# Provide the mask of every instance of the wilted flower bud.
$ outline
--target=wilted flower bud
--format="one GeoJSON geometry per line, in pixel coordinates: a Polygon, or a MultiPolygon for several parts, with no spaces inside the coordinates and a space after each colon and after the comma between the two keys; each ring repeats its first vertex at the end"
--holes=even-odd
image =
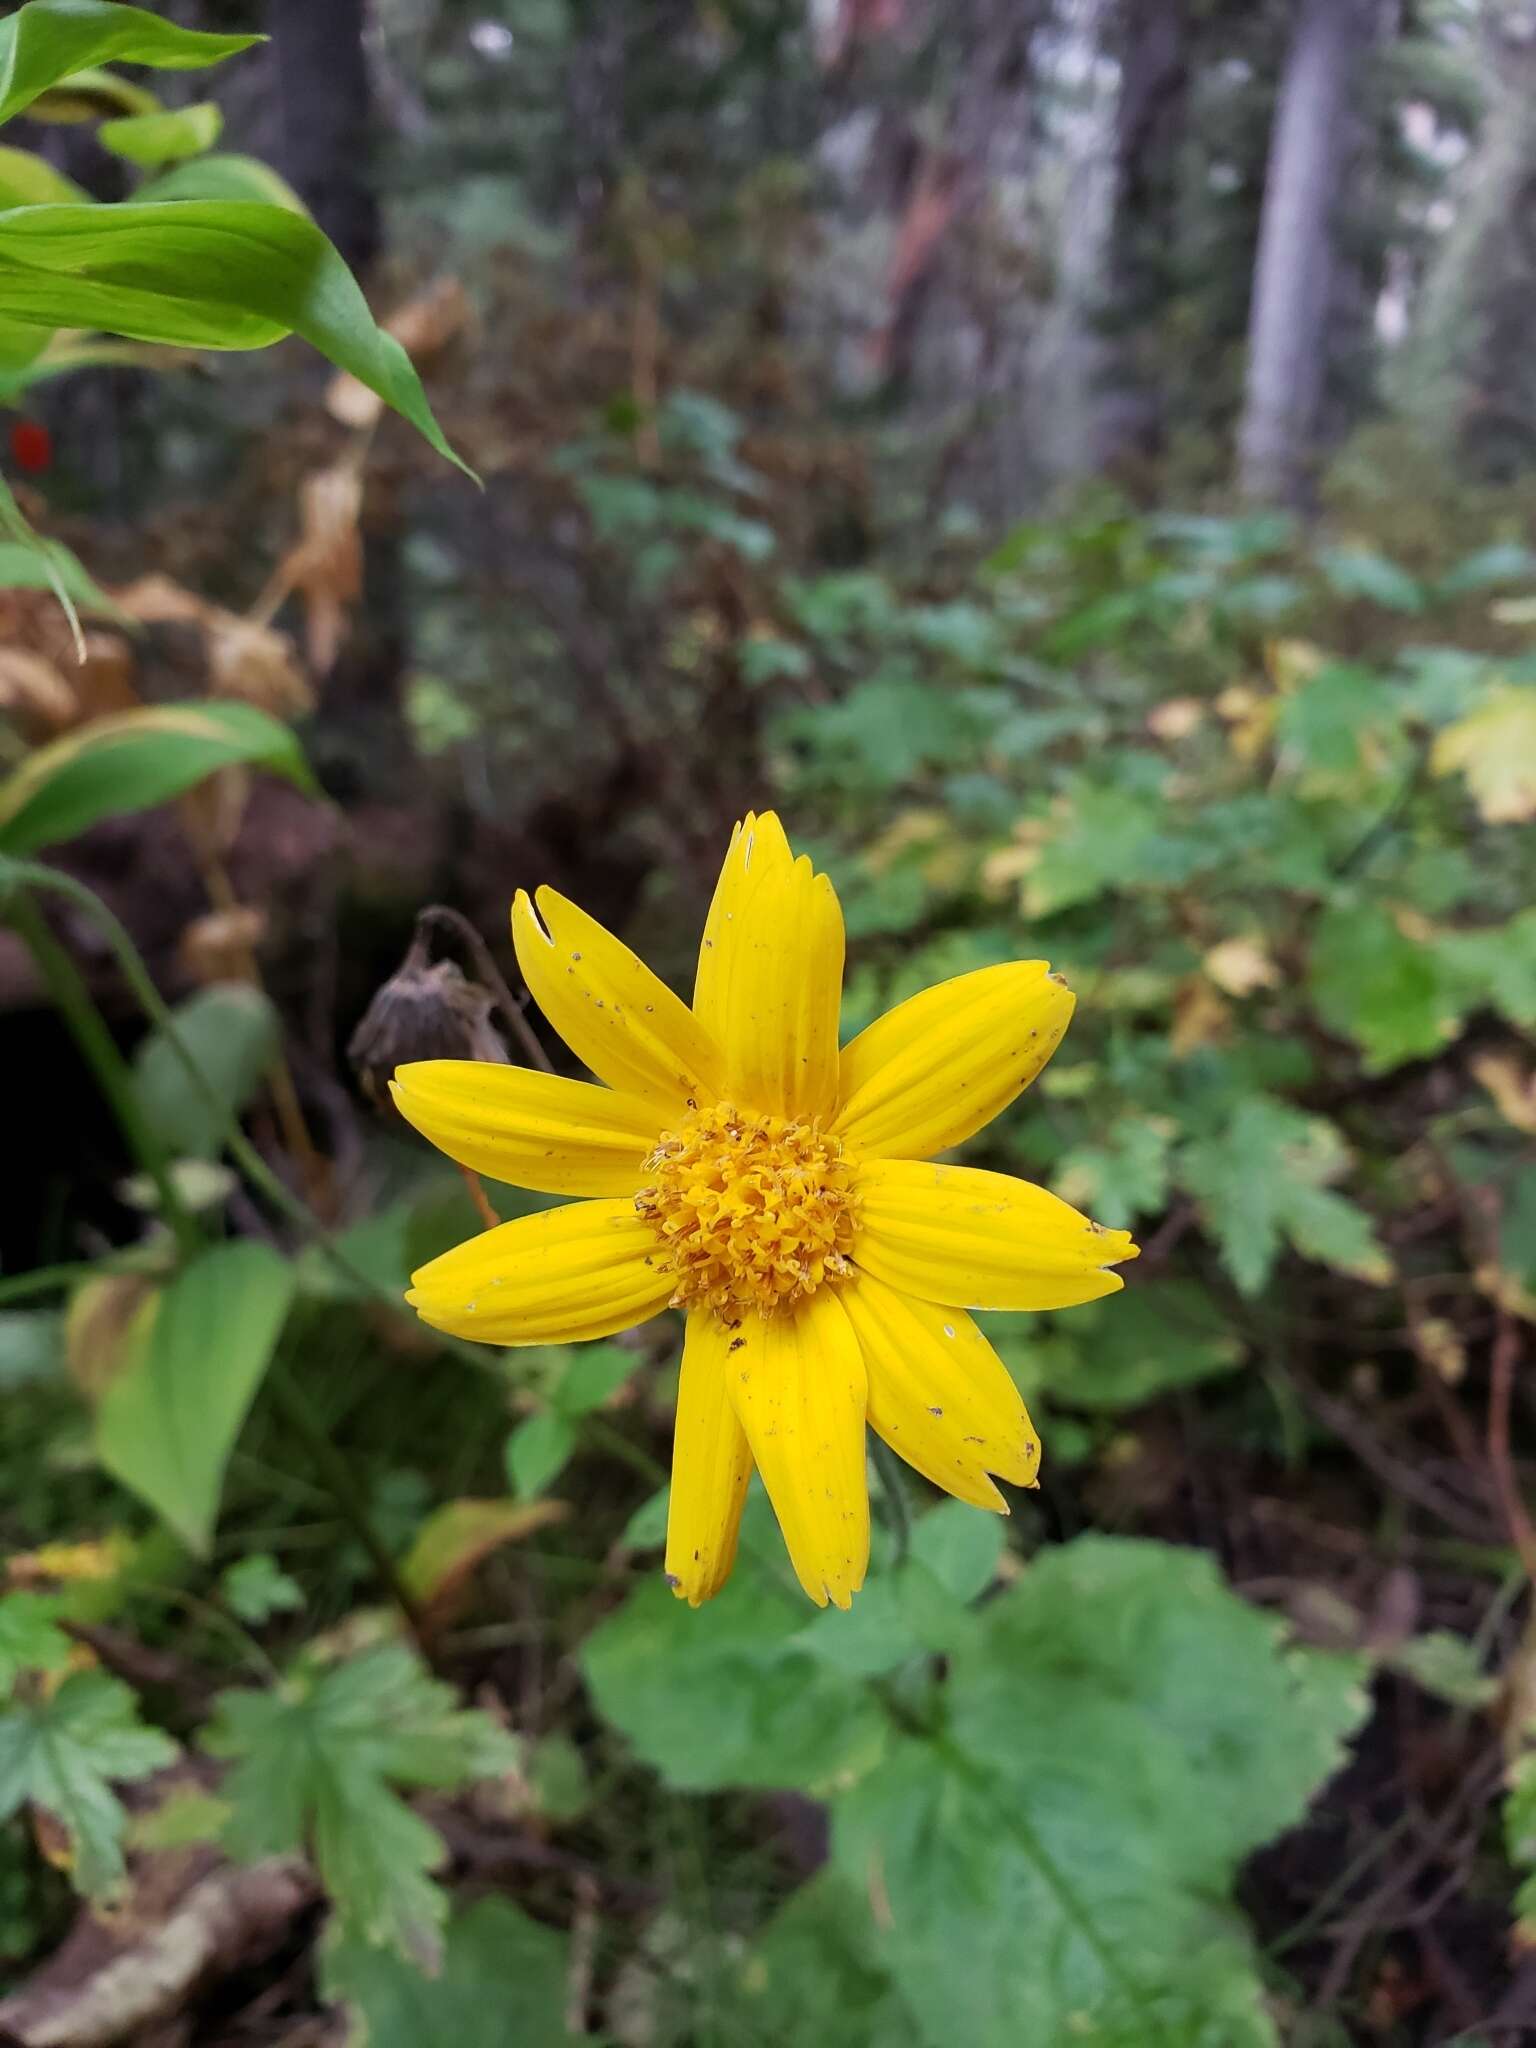
{"type": "Polygon", "coordinates": [[[510,1063],[507,1049],[490,1018],[496,998],[449,961],[429,962],[425,942],[418,936],[398,971],[380,988],[357,1027],[348,1046],[348,1057],[364,1092],[379,1108],[392,1108],[388,1084],[399,1064],[446,1057],[510,1063]]]}

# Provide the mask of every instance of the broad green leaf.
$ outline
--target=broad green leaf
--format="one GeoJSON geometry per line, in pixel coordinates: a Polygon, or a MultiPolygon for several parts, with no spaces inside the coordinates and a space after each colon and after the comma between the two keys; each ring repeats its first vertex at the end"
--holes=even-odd
{"type": "Polygon", "coordinates": [[[909,1553],[903,1562],[874,1569],[848,1613],[829,1608],[811,1616],[799,1639],[825,1666],[849,1676],[877,1676],[926,1653],[950,1653],[971,1624],[968,1606],[993,1582],[1005,1539],[1002,1518],[951,1499],[918,1518],[912,1530],[909,1553]]]}
{"type": "Polygon", "coordinates": [[[1439,1052],[1458,1034],[1463,993],[1434,945],[1404,936],[1387,910],[1364,904],[1331,908],[1320,918],[1312,943],[1309,981],[1321,1020],[1360,1046],[1368,1073],[1386,1072],[1406,1061],[1439,1052]]]}
{"type": "Polygon", "coordinates": [[[230,1853],[245,1860],[309,1850],[347,1933],[431,1968],[439,1958],[448,1901],[429,1874],[445,1855],[440,1837],[392,1790],[395,1785],[445,1790],[518,1768],[521,1748],[482,1713],[459,1709],[450,1688],[430,1678],[404,1646],[385,1645],[328,1668],[301,1665],[271,1692],[233,1691],[221,1695],[204,1744],[230,1765],[222,1790],[234,1809],[225,1837],[230,1853]]]}
{"type": "Polygon", "coordinates": [[[236,701],[199,701],[146,707],[100,718],[36,751],[0,785],[0,853],[22,857],[70,839],[101,820],[150,807],[185,792],[222,767],[245,765],[265,768],[307,789],[314,785],[293,732],[258,708],[236,701]]]}
{"type": "Polygon", "coordinates": [[[56,1624],[61,1605],[55,1597],[26,1590],[17,1590],[0,1594],[0,1700],[8,1696],[21,1672],[59,1670],[70,1657],[74,1644],[56,1624]]]}
{"type": "Polygon", "coordinates": [[[618,1344],[599,1342],[572,1347],[550,1390],[550,1400],[563,1416],[575,1420],[602,1406],[636,1370],[639,1360],[635,1352],[618,1344]]]}
{"type": "Polygon", "coordinates": [[[0,209],[23,205],[57,203],[72,204],[89,202],[89,195],[77,184],[33,152],[0,144],[0,209]]]}
{"type": "Polygon", "coordinates": [[[174,1156],[214,1159],[222,1149],[229,1118],[239,1116],[252,1102],[281,1047],[281,1020],[265,992],[243,984],[223,984],[203,989],[177,1006],[172,1014],[175,1034],[204,1077],[218,1102],[207,1102],[193,1089],[170,1034],[155,1028],[140,1043],[133,1062],[134,1089],[140,1109],[174,1156]]]}
{"type": "Polygon", "coordinates": [[[1144,1283],[1105,1303],[1095,1303],[1043,1317],[1021,1317],[1005,1332],[988,1327],[1028,1398],[1039,1392],[1070,1408],[1115,1412],[1142,1406],[1166,1392],[1233,1370],[1244,1358],[1243,1344],[1204,1288],[1189,1282],[1164,1280],[1144,1283]]]}
{"type": "Polygon", "coordinates": [[[436,424],[414,368],[400,343],[376,325],[355,279],[333,246],[311,220],[279,206],[250,201],[160,201],[25,208],[0,214],[0,298],[10,319],[97,329],[142,341],[221,349],[255,349],[295,332],[407,418],[439,452],[458,463],[436,424]]]}
{"type": "MultiPolygon", "coordinates": [[[[836,2048],[916,2048],[921,2039],[911,2011],[877,1953],[870,1885],[850,1885],[836,1871],[824,1871],[798,1890],[751,1946],[739,1973],[735,2001],[746,2041],[809,2044],[825,2040],[829,2014],[837,2015],[836,2048]]],[[[990,1904],[975,1909],[991,1913],[990,1904]]]]}
{"type": "Polygon", "coordinates": [[[569,2037],[564,2024],[568,1972],[567,1937],[531,1919],[508,1900],[487,1896],[454,1917],[446,1928],[441,1964],[431,1978],[394,1953],[370,1945],[342,1925],[332,1926],[319,1950],[322,1996],[347,2010],[349,2048],[430,2048],[439,2043],[458,2048],[552,2048],[569,2037]]]}
{"type": "Polygon", "coordinates": [[[1335,1127],[1269,1096],[1243,1098],[1219,1135],[1194,1141],[1179,1154],[1178,1171],[1182,1184],[1197,1198],[1234,1280],[1243,1294],[1254,1295],[1263,1287],[1285,1242],[1301,1254],[1371,1284],[1384,1284],[1393,1274],[1390,1259],[1379,1243],[1368,1215],[1329,1186],[1346,1170],[1349,1155],[1335,1127]]]}
{"type": "Polygon", "coordinates": [[[753,1493],[743,1522],[742,1549],[731,1579],[721,1594],[695,1612],[675,1598],[658,1573],[585,1642],[582,1665],[598,1709],[628,1740],[638,1756],[679,1789],[701,1790],[733,1785],[818,1788],[876,1761],[884,1741],[884,1719],[866,1689],[830,1669],[795,1641],[808,1622],[804,1596],[783,1571],[763,1561],[783,1549],[765,1500],[753,1493]]]}
{"type": "Polygon", "coordinates": [[[164,172],[142,185],[136,195],[138,203],[191,200],[256,202],[280,206],[307,218],[308,210],[299,196],[280,174],[256,158],[237,153],[215,153],[191,159],[164,172]]]}
{"type": "Polygon", "coordinates": [[[303,1590],[293,1578],[281,1569],[269,1553],[257,1552],[244,1557],[224,1571],[219,1581],[220,1591],[225,1602],[240,1619],[257,1627],[278,1613],[302,1610],[305,1603],[303,1590]]]}
{"type": "Polygon", "coordinates": [[[524,1776],[532,1791],[538,1812],[544,1817],[557,1821],[570,1821],[586,1811],[591,1803],[591,1785],[581,1750],[567,1735],[555,1730],[534,1744],[524,1765],[524,1776]]]}
{"type": "Polygon", "coordinates": [[[116,607],[70,550],[57,541],[39,539],[35,548],[14,540],[0,542],[0,589],[21,588],[54,588],[60,583],[80,607],[112,617],[119,616],[116,607]]]}
{"type": "Polygon", "coordinates": [[[250,1240],[205,1250],[149,1301],[134,1323],[123,1363],[101,1395],[94,1424],[97,1455],[117,1478],[152,1506],[195,1553],[207,1553],[228,1457],[281,1334],[294,1291],[293,1268],[278,1254],[250,1240]]]}
{"type": "Polygon", "coordinates": [[[1524,911],[1501,926],[1441,933],[1435,943],[1435,952],[1459,991],[1461,1001],[1469,1012],[1490,1006],[1523,1030],[1536,1025],[1536,908],[1524,911]]]}
{"type": "Polygon", "coordinates": [[[104,122],[98,130],[98,139],[109,151],[141,167],[152,168],[199,155],[211,149],[223,130],[223,115],[214,102],[200,102],[185,107],[104,122]]]}
{"type": "Polygon", "coordinates": [[[198,68],[216,63],[265,39],[260,36],[192,32],[145,10],[104,0],[29,0],[0,24],[0,122],[13,117],[50,86],[88,68],[117,60],[168,69],[198,68]]]}
{"type": "Polygon", "coordinates": [[[0,1712],[0,1822],[9,1818],[27,1802],[34,1803],[59,1823],[68,1838],[73,1883],[88,1898],[105,1899],[119,1889],[125,1872],[121,1844],[127,1815],[111,1788],[111,1781],[142,1778],[174,1761],[176,1750],[169,1737],[140,1723],[135,1697],[124,1683],[97,1671],[69,1675],[51,1696],[0,1712]]]}
{"type": "Polygon", "coordinates": [[[49,124],[76,125],[108,118],[127,118],[162,111],[162,103],[154,93],[111,70],[100,67],[91,67],[74,72],[40,94],[26,109],[30,119],[49,124]]]}
{"type": "Polygon", "coordinates": [[[1319,566],[1332,589],[1342,597],[1364,599],[1384,608],[1401,612],[1417,612],[1423,608],[1424,594],[1420,584],[1396,563],[1367,547],[1325,549],[1319,556],[1319,566]]]}
{"type": "Polygon", "coordinates": [[[1536,554],[1523,545],[1505,542],[1491,544],[1466,556],[1437,583],[1435,595],[1444,598],[1487,589],[1514,582],[1525,582],[1536,576],[1536,554]]]}
{"type": "Polygon", "coordinates": [[[507,1439],[505,1454],[507,1477],[514,1492],[525,1501],[535,1498],[550,1484],[571,1456],[577,1444],[577,1427],[567,1416],[552,1406],[538,1410],[518,1425],[507,1439]]]}
{"type": "Polygon", "coordinates": [[[1344,1742],[1367,1710],[1359,1661],[1284,1647],[1282,1626],[1228,1593],[1209,1558],[1147,1542],[1089,1536],[1037,1556],[1018,1585],[989,1605],[951,1657],[940,1736],[900,1738],[887,1762],[834,1802],[833,1872],[863,1905],[865,1952],[912,2008],[923,2043],[1015,2048],[1018,2042],[1112,2041],[1119,2048],[1273,2048],[1277,2040],[1231,1885],[1245,1856],[1301,1817],[1308,1799],[1342,1762],[1344,1742]]]}

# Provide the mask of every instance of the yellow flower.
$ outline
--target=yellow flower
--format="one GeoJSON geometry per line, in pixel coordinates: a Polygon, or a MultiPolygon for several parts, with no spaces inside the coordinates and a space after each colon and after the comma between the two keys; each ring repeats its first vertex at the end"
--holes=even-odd
{"type": "Polygon", "coordinates": [[[686,1311],[665,1563],[674,1591],[695,1606],[721,1589],[732,1567],[743,1500],[755,1464],[776,1511],[799,1582],[814,1601],[846,1607],[865,1576],[869,1541],[865,1423],[937,1487],[978,1506],[1008,1511],[991,1475],[1033,1486],[1040,1445],[1009,1373],[965,1309],[1057,1309],[1090,1301],[1122,1287],[1111,1265],[1137,1255],[1128,1233],[1103,1229],[1045,1190],[999,1173],[926,1162],[980,1130],[1037,1075],[1064,1033],[1075,999],[1043,961],[1009,963],[963,975],[907,1000],[838,1050],[844,923],[831,882],[795,856],[771,812],[736,827],[705,926],[691,1009],[600,925],[552,889],[518,894],[511,917],[520,971],[544,1014],[604,1086],[486,1062],[435,1060],[400,1067],[393,1090],[403,1116],[455,1161],[500,1180],[583,1199],[491,1229],[418,1270],[408,1297],[427,1323],[458,1336],[515,1347],[609,1336],[672,1305],[686,1311]]]}

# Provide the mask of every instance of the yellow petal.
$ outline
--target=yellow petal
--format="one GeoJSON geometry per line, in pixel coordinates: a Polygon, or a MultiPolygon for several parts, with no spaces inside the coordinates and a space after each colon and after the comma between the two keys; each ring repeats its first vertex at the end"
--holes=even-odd
{"type": "Polygon", "coordinates": [[[728,1395],[726,1383],[727,1346],[735,1333],[711,1312],[697,1310],[689,1316],[679,1386],[674,1436],[665,1569],[675,1594],[696,1607],[719,1591],[729,1577],[736,1554],[739,1524],[752,1468],[752,1458],[746,1435],[728,1395]]]}
{"type": "Polygon", "coordinates": [[[726,1337],[726,1384],[778,1518],[796,1574],[808,1595],[820,1606],[830,1601],[845,1609],[863,1581],[868,1559],[869,1533],[865,1431],[866,1375],[862,1355],[847,1316],[831,1289],[821,1289],[793,1312],[769,1317],[746,1316],[726,1337]]]}
{"type": "Polygon", "coordinates": [[[1036,1482],[1041,1447],[1020,1394],[996,1352],[964,1309],[940,1307],[897,1292],[862,1273],[838,1294],[861,1344],[869,1377],[868,1418],[871,1426],[905,1460],[937,1486],[963,1500],[1007,1513],[1007,1504],[987,1474],[995,1473],[1015,1484],[1029,1486],[1036,1482]]]}
{"type": "Polygon", "coordinates": [[[1096,1224],[1047,1191],[1012,1177],[977,1169],[874,1159],[859,1173],[860,1227],[853,1254],[856,1265],[895,1288],[928,1301],[985,1309],[1037,1310],[1070,1307],[1119,1290],[1124,1282],[1105,1267],[1138,1255],[1129,1233],[1096,1224]]]}
{"type": "Polygon", "coordinates": [[[902,1003],[859,1034],[841,1053],[840,1106],[832,1128],[865,1156],[923,1159],[957,1144],[991,1121],[1039,1073],[1059,1042],[1072,1015],[1076,997],[1043,961],[990,966],[940,984],[902,1003]]]}
{"type": "Polygon", "coordinates": [[[709,1034],[683,1003],[626,946],[559,893],[546,887],[537,890],[537,915],[525,891],[519,891],[512,912],[513,937],[520,969],[535,1002],[576,1055],[611,1088],[662,1104],[669,1113],[682,1111],[690,1101],[718,1100],[724,1065],[709,1034]]]}
{"type": "Polygon", "coordinates": [[[805,1120],[831,1114],[837,1096],[837,1040],[844,951],[843,915],[829,879],[816,875],[807,856],[794,861],[776,815],[750,816],[735,830],[707,920],[695,988],[695,1011],[725,1053],[727,1098],[742,1108],[805,1120]]]}
{"type": "Polygon", "coordinates": [[[631,1200],[579,1201],[503,1224],[449,1251],[414,1273],[407,1298],[427,1323],[457,1336],[504,1346],[573,1342],[612,1334],[648,1318],[667,1304],[673,1284],[655,1265],[658,1249],[655,1233],[636,1215],[631,1200]]]}
{"type": "Polygon", "coordinates": [[[487,1061],[433,1060],[399,1067],[390,1088],[401,1115],[452,1160],[495,1179],[543,1192],[596,1196],[633,1193],[642,1179],[642,1165],[660,1133],[656,1106],[583,1082],[487,1061]]]}

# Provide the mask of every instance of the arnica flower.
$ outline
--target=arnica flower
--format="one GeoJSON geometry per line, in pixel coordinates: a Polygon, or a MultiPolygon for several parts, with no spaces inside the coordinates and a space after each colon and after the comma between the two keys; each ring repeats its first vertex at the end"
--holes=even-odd
{"type": "Polygon", "coordinates": [[[686,1312],[665,1561],[670,1584],[695,1606],[727,1581],[751,1471],[760,1471],[805,1593],[846,1608],[865,1575],[869,1544],[865,1423],[938,1488],[980,1507],[1008,1511],[993,1478],[1035,1485],[1040,1445],[1014,1381],[966,1310],[1050,1310],[1085,1303],[1122,1287],[1111,1266],[1137,1255],[1129,1235],[1094,1223],[1045,1190],[999,1173],[930,1161],[988,1124],[1039,1072],[1064,1034],[1075,998],[1043,961],[1007,963],[964,974],[907,1000],[838,1049],[844,922],[831,882],[794,854],[771,812],[736,827],[707,919],[690,1008],[598,923],[549,887],[517,896],[511,916],[517,957],[532,998],[602,1085],[479,1061],[431,1060],[400,1067],[393,1088],[402,1115],[457,1163],[530,1189],[584,1198],[491,1229],[418,1270],[408,1298],[433,1327],[505,1347],[606,1337],[671,1306],[686,1312]]]}

